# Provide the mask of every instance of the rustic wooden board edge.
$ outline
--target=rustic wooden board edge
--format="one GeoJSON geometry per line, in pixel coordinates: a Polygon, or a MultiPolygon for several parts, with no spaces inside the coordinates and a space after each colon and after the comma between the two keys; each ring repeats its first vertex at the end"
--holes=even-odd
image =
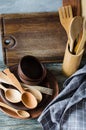
{"type": "Polygon", "coordinates": [[[35,12],[29,13],[18,13],[10,14],[12,13],[8,14],[0,14],[0,17],[7,19],[14,18],[14,19],[21,18],[28,18],[26,17],[30,18],[28,17],[40,16],[38,17],[42,16],[46,16],[44,15],[49,16],[50,14],[53,15],[59,15],[58,12],[59,11],[55,12],[41,12],[33,13],[35,12]]]}

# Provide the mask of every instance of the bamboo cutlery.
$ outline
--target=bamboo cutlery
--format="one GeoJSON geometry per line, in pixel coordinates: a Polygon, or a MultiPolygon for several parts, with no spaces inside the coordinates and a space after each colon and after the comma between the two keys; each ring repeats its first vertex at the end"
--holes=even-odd
{"type": "Polygon", "coordinates": [[[70,23],[73,17],[72,8],[70,5],[68,6],[62,7],[59,9],[59,13],[60,21],[65,30],[67,34],[68,37],[69,33],[70,23]]]}
{"type": "Polygon", "coordinates": [[[72,75],[78,68],[80,64],[82,57],[83,54],[85,49],[86,37],[86,19],[84,19],[80,16],[77,16],[73,17],[72,7],[69,5],[67,6],[61,7],[59,10],[59,15],[60,21],[65,30],[67,34],[68,39],[65,51],[63,62],[63,67],[62,65],[63,71],[67,76],[68,76],[72,75]]]}
{"type": "Polygon", "coordinates": [[[75,53],[78,51],[74,48],[77,46],[77,42],[75,45],[75,39],[76,41],[78,37],[82,30],[82,27],[84,31],[85,30],[84,27],[85,29],[84,25],[85,27],[83,20],[82,22],[82,17],[81,16],[77,16],[73,17],[72,7],[69,5],[70,6],[65,6],[60,8],[59,11],[59,13],[60,21],[65,30],[67,34],[69,46],[70,48],[70,52],[72,53],[76,52],[75,53]]]}

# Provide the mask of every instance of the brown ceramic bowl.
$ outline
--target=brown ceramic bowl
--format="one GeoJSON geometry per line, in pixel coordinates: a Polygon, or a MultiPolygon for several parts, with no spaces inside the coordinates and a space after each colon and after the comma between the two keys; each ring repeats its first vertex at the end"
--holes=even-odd
{"type": "Polygon", "coordinates": [[[23,82],[27,84],[33,85],[37,85],[38,84],[44,80],[46,76],[46,70],[44,66],[36,57],[29,55],[22,57],[19,62],[18,69],[18,73],[19,77],[21,80],[23,82]]]}

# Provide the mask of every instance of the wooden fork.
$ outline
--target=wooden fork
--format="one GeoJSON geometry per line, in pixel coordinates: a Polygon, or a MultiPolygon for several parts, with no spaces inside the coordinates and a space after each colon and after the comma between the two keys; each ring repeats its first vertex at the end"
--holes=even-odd
{"type": "Polygon", "coordinates": [[[67,6],[61,7],[59,10],[58,9],[60,21],[65,30],[67,34],[68,37],[69,35],[69,31],[70,23],[73,17],[73,14],[71,5],[67,6]]]}

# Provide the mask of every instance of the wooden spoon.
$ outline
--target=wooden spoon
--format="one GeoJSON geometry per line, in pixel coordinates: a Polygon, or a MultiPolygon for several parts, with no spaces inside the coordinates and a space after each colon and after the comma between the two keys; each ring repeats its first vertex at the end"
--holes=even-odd
{"type": "Polygon", "coordinates": [[[0,88],[4,90],[6,99],[11,102],[14,103],[20,102],[21,100],[21,94],[18,90],[9,88],[8,89],[6,88],[1,84],[0,83],[0,88]]]}
{"type": "MultiPolygon", "coordinates": [[[[5,92],[5,96],[7,99],[8,100],[11,102],[16,103],[20,102],[18,101],[21,100],[20,97],[18,94],[19,93],[17,90],[13,89],[6,90],[8,89],[4,88],[1,87],[5,87],[4,86],[0,87],[2,88],[5,92]],[[19,96],[19,100],[17,97],[17,96],[15,98],[15,94],[16,95],[18,95],[19,96]],[[9,91],[11,95],[11,97],[9,97],[9,96],[9,91]],[[13,91],[15,90],[15,92],[13,91]],[[12,98],[13,96],[13,100],[12,98]],[[12,94],[12,92],[13,92],[13,93],[12,94]],[[16,98],[16,101],[15,99],[16,98]]],[[[5,83],[10,85],[14,84],[13,83],[9,77],[2,71],[1,73],[0,71],[0,81],[1,83],[5,83]]],[[[36,98],[38,102],[41,102],[42,98],[42,95],[40,91],[35,89],[36,88],[29,87],[32,89],[28,89],[36,98]]],[[[21,95],[21,94],[20,93],[20,95],[21,95]]]]}
{"type": "Polygon", "coordinates": [[[83,22],[82,21],[82,17],[80,16],[75,16],[77,17],[73,17],[70,24],[70,26],[69,30],[70,28],[69,33],[69,44],[70,50],[69,48],[70,52],[74,53],[73,52],[74,46],[74,43],[78,36],[81,31],[83,22]]]}
{"type": "Polygon", "coordinates": [[[10,78],[12,82],[8,83],[14,86],[16,88],[21,92],[21,100],[26,107],[30,109],[32,109],[36,107],[37,105],[37,100],[34,95],[30,92],[25,91],[22,87],[18,80],[17,79],[14,75],[14,74],[10,72],[9,68],[8,68],[3,71],[8,77],[9,78],[10,78]]]}
{"type": "Polygon", "coordinates": [[[80,35],[78,43],[77,42],[76,46],[74,50],[76,54],[79,54],[82,50],[84,47],[86,43],[86,19],[84,17],[83,26],[83,30],[80,35]]]}
{"type": "Polygon", "coordinates": [[[3,102],[12,107],[18,110],[28,110],[28,108],[26,108],[24,104],[21,102],[17,103],[13,103],[7,100],[5,96],[5,93],[3,89],[0,89],[0,97],[2,101],[3,102]]]}
{"type": "MultiPolygon", "coordinates": [[[[12,111],[18,115],[21,119],[25,119],[30,117],[30,115],[27,111],[21,110],[17,110],[11,107],[4,103],[0,102],[0,106],[2,110],[3,108],[7,109],[6,113],[10,115],[10,113],[13,114],[11,113],[13,112],[9,112],[12,111]],[[10,111],[8,111],[8,110],[9,110],[10,111]]],[[[14,114],[13,115],[14,117],[14,114]]]]}
{"type": "Polygon", "coordinates": [[[32,93],[36,98],[39,104],[42,100],[42,95],[40,91],[32,87],[27,87],[29,88],[23,88],[26,90],[32,93]]]}

